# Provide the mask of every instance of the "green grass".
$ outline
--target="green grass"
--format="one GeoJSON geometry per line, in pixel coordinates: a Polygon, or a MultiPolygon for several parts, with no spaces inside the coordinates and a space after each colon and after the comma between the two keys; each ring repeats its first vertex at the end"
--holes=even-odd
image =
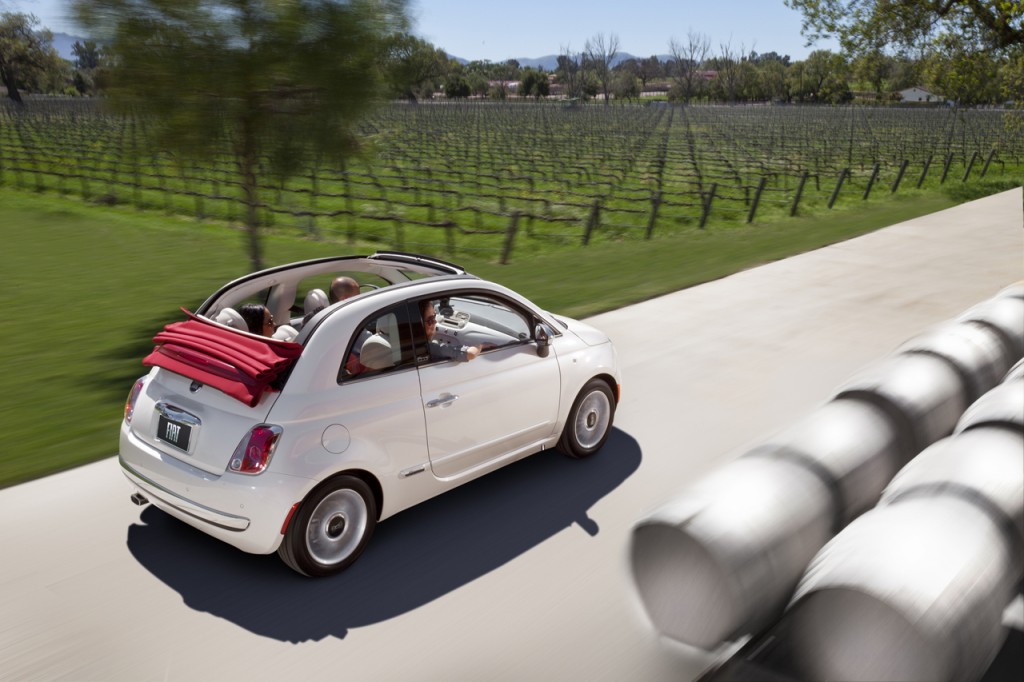
{"type": "MultiPolygon", "coordinates": [[[[0,488],[115,454],[123,402],[133,380],[144,372],[140,360],[151,350],[151,338],[167,322],[182,319],[178,306],[193,309],[221,284],[248,271],[244,234],[231,227],[125,208],[92,206],[76,199],[0,188],[0,227],[8,251],[0,297],[9,318],[4,342],[0,347],[0,395],[0,430],[7,444],[0,452],[0,488]]],[[[487,259],[457,258],[470,272],[498,281],[524,294],[548,310],[577,317],[609,310],[852,237],[896,222],[952,206],[956,202],[938,193],[906,193],[861,206],[858,210],[815,214],[766,225],[715,227],[641,241],[601,242],[588,247],[556,251],[503,266],[487,259]]],[[[266,266],[325,255],[372,252],[374,248],[304,240],[293,236],[268,235],[265,240],[266,266]]]]}

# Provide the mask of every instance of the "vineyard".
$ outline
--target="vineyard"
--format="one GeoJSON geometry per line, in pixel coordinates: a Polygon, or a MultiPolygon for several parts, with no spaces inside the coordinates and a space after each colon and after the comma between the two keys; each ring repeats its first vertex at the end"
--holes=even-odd
{"type": "MultiPolygon", "coordinates": [[[[760,223],[901,191],[1002,177],[1019,179],[1024,169],[1024,135],[1007,132],[1003,111],[981,110],[771,106],[727,107],[617,106],[490,103],[394,104],[381,109],[361,126],[368,152],[345,167],[319,167],[261,188],[261,220],[274,230],[295,230],[317,238],[453,256],[470,252],[504,261],[560,247],[760,223]]],[[[0,107],[0,184],[35,191],[77,195],[87,200],[217,220],[240,221],[245,213],[236,169],[228,156],[201,164],[179,163],[168,154],[155,154],[144,145],[147,121],[103,113],[94,100],[35,100],[25,109],[0,107]]]]}

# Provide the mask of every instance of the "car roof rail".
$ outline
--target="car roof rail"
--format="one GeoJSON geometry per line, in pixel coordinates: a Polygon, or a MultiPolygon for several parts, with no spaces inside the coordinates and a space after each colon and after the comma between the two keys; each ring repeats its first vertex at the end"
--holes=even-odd
{"type": "Polygon", "coordinates": [[[379,250],[367,258],[373,259],[424,265],[447,271],[451,274],[466,274],[466,270],[461,266],[443,260],[428,256],[406,252],[386,250],[379,250]]]}

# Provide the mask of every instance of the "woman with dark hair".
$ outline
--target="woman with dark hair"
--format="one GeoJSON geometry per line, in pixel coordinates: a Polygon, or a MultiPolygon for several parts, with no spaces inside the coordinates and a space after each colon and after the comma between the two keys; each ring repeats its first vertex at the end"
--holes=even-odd
{"type": "Polygon", "coordinates": [[[249,332],[258,335],[270,337],[274,334],[276,327],[273,317],[270,312],[265,306],[258,304],[245,304],[239,310],[240,314],[245,321],[249,332]]]}

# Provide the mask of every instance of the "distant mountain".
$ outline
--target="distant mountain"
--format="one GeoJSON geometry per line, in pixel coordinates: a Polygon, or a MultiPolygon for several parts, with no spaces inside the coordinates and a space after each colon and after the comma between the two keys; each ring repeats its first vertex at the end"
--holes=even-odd
{"type": "Polygon", "coordinates": [[[542,68],[546,71],[554,71],[557,67],[557,63],[558,55],[549,55],[535,59],[527,58],[518,58],[517,60],[522,68],[530,67],[535,69],[542,68]]]}
{"type": "MultiPolygon", "coordinates": [[[[538,58],[515,58],[521,67],[542,68],[547,71],[554,71],[557,67],[558,55],[549,55],[538,58]]],[[[624,61],[632,59],[644,59],[647,57],[637,57],[629,53],[621,52],[616,55],[612,63],[613,67],[624,61]]],[[[448,56],[453,59],[464,65],[469,63],[470,60],[449,54],[448,56]]],[[[670,61],[672,59],[671,55],[655,55],[662,62],[670,61]]]]}

